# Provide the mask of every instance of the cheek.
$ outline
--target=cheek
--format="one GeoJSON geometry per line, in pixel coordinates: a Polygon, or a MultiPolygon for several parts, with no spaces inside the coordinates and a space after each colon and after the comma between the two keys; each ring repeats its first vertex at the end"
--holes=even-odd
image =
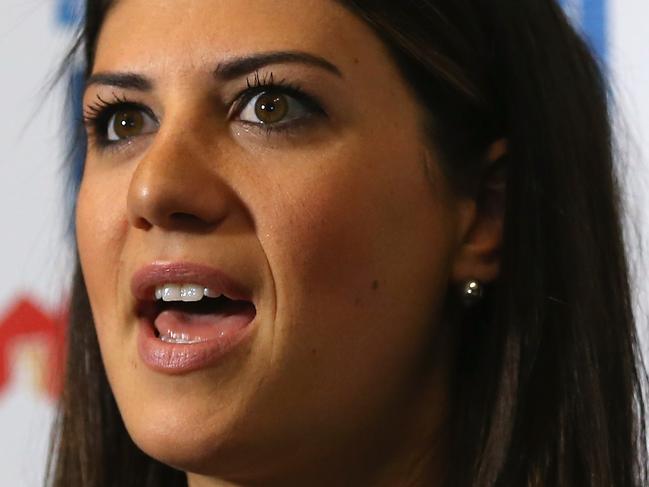
{"type": "Polygon", "coordinates": [[[344,301],[335,304],[359,306],[367,298],[387,293],[397,296],[405,292],[404,288],[418,281],[427,280],[429,284],[445,279],[453,238],[454,216],[445,191],[432,187],[415,152],[387,151],[372,153],[359,151],[340,155],[319,164],[323,169],[315,172],[317,176],[297,177],[282,185],[281,198],[275,198],[272,231],[273,241],[268,243],[274,253],[279,290],[287,302],[294,301],[294,293],[323,298],[330,296],[344,301]]]}
{"type": "Polygon", "coordinates": [[[423,350],[445,291],[452,245],[453,225],[452,211],[443,194],[432,188],[415,152],[396,149],[371,152],[364,149],[337,155],[321,162],[305,161],[312,168],[315,163],[323,169],[311,172],[309,177],[292,174],[270,198],[274,209],[267,219],[268,240],[264,243],[276,283],[277,295],[276,349],[275,355],[293,370],[292,377],[304,374],[304,387],[293,388],[300,391],[312,390],[311,400],[324,408],[333,401],[361,401],[346,407],[360,411],[378,394],[383,397],[375,403],[384,403],[403,379],[407,369],[423,350]],[[351,377],[348,381],[340,382],[343,376],[351,377]],[[384,382],[377,387],[377,378],[384,382]]]}
{"type": "Polygon", "coordinates": [[[114,308],[116,303],[111,303],[117,294],[114,290],[117,284],[117,269],[128,226],[125,209],[124,183],[86,171],[78,195],[76,209],[76,239],[81,266],[95,317],[103,316],[99,309],[114,308]]]}

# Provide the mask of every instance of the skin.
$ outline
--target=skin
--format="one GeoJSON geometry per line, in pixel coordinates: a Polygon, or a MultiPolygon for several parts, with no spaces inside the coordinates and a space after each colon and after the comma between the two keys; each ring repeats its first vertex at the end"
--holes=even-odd
{"type": "Polygon", "coordinates": [[[423,111],[375,34],[359,19],[334,2],[315,0],[181,0],[177,1],[121,0],[110,10],[99,37],[93,73],[133,72],[151,79],[151,90],[129,89],[102,84],[89,84],[84,96],[86,110],[101,99],[124,98],[150,108],[160,124],[109,149],[101,148],[92,129],[77,210],[78,248],[106,371],[126,427],[138,446],[153,457],[188,472],[190,487],[229,485],[427,485],[441,474],[448,409],[449,365],[453,359],[452,327],[446,325],[445,297],[467,278],[490,282],[496,275],[501,219],[453,193],[442,173],[434,150],[421,134],[423,111]],[[137,322],[129,283],[134,271],[151,262],[197,262],[221,269],[251,289],[257,309],[252,337],[212,367],[174,377],[144,366],[137,352],[137,322]],[[337,67],[340,76],[317,66],[293,62],[276,63],[259,69],[259,76],[288,81],[321,101],[326,114],[286,133],[270,132],[231,116],[228,104],[254,77],[252,73],[225,82],[211,75],[219,63],[260,52],[299,51],[323,58],[337,67]]]}

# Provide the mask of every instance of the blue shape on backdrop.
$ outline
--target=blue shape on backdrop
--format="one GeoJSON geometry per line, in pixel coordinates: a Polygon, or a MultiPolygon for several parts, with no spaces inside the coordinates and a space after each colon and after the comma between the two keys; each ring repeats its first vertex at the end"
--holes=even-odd
{"type": "MultiPolygon", "coordinates": [[[[80,56],[71,59],[72,64],[67,67],[63,81],[68,85],[68,98],[66,102],[70,115],[67,120],[67,155],[66,159],[68,171],[67,187],[69,191],[66,197],[68,234],[72,239],[75,233],[74,224],[74,208],[85,161],[86,143],[82,122],[82,95],[85,82],[84,70],[80,56]]],[[[58,27],[67,31],[73,31],[82,24],[85,13],[85,0],[55,0],[55,21],[58,27]]]]}
{"type": "Polygon", "coordinates": [[[68,151],[67,156],[68,176],[67,187],[69,191],[67,195],[67,218],[68,236],[73,239],[76,233],[74,216],[75,212],[76,201],[84,169],[87,146],[87,142],[82,121],[83,120],[82,97],[85,84],[85,71],[80,67],[70,69],[68,81],[70,93],[70,97],[68,101],[70,108],[73,113],[68,125],[68,151]]]}
{"type": "Polygon", "coordinates": [[[83,117],[83,112],[82,108],[83,104],[82,99],[83,90],[85,85],[85,75],[84,70],[80,69],[72,70],[69,82],[71,93],[71,102],[74,112],[73,124],[69,136],[74,142],[72,153],[70,154],[72,166],[72,181],[75,186],[74,192],[76,195],[83,171],[86,152],[86,145],[87,143],[82,123],[83,117]]]}
{"type": "Polygon", "coordinates": [[[56,5],[56,20],[58,25],[64,28],[71,28],[77,26],[83,18],[84,8],[85,1],[81,0],[57,0],[56,5]]]}
{"type": "Polygon", "coordinates": [[[608,0],[560,0],[561,4],[578,29],[581,30],[596,56],[604,63],[607,58],[608,44],[607,46],[608,31],[607,14],[608,0]]]}
{"type": "Polygon", "coordinates": [[[582,25],[589,41],[595,52],[603,62],[606,58],[607,50],[607,29],[606,0],[584,0],[583,21],[582,25]]]}

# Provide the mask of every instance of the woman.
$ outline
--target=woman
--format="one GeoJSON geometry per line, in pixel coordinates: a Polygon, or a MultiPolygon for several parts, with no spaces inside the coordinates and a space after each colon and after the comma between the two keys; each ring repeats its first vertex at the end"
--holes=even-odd
{"type": "Polygon", "coordinates": [[[83,102],[88,143],[76,211],[79,269],[73,294],[69,365],[50,475],[54,486],[331,486],[644,486],[642,373],[630,299],[604,85],[595,63],[555,3],[549,0],[359,1],[289,0],[196,1],[90,0],[80,45],[88,65],[83,102]]]}

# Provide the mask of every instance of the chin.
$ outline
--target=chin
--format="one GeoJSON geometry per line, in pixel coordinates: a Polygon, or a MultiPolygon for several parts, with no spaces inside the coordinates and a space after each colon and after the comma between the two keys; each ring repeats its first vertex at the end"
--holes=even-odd
{"type": "Polygon", "coordinates": [[[127,425],[127,429],[135,444],[145,453],[156,460],[180,470],[206,475],[212,475],[221,471],[228,464],[227,459],[232,458],[233,452],[232,441],[234,436],[223,431],[213,431],[195,423],[178,422],[174,424],[148,424],[127,425]]]}

